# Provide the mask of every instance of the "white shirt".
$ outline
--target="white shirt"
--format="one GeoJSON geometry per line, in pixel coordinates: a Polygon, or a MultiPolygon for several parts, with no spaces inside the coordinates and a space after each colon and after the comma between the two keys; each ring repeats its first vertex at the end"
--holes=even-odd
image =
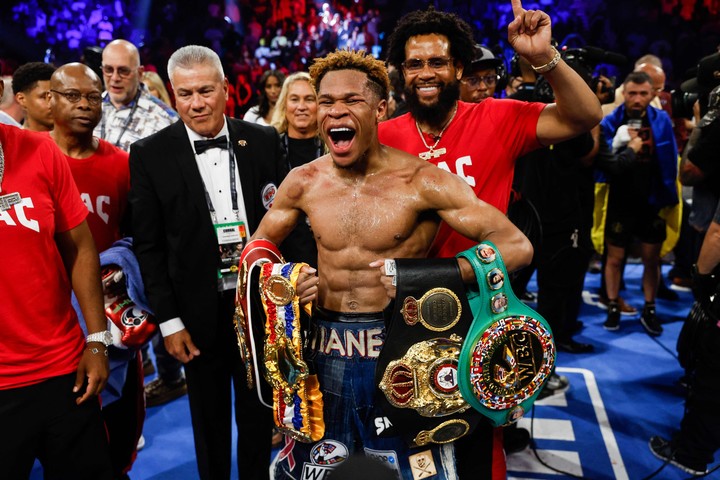
{"type": "Polygon", "coordinates": [[[264,118],[259,115],[259,106],[254,106],[246,112],[243,118],[246,122],[255,123],[264,126],[270,126],[270,124],[266,122],[264,118]]]}
{"type": "MultiPolygon", "coordinates": [[[[247,220],[247,215],[244,203],[242,188],[237,167],[239,159],[235,156],[235,167],[234,171],[238,205],[238,213],[233,212],[229,173],[230,151],[226,149],[214,148],[207,150],[200,154],[196,154],[195,158],[203,183],[215,210],[216,216],[213,220],[214,224],[241,222],[245,224],[248,239],[252,235],[247,220]]],[[[175,317],[160,324],[161,335],[165,337],[184,329],[184,324],[180,317],[175,317]]],[[[191,146],[194,152],[194,141],[209,139],[198,134],[185,125],[191,146]]],[[[223,127],[213,139],[224,135],[229,139],[229,132],[225,118],[223,127]]]]}
{"type": "MultiPolygon", "coordinates": [[[[242,221],[247,226],[247,216],[243,199],[243,195],[237,166],[239,159],[235,156],[235,167],[234,171],[238,205],[239,210],[236,215],[232,208],[232,201],[229,172],[230,153],[235,153],[224,149],[215,148],[207,150],[199,155],[195,155],[196,162],[205,187],[215,210],[217,220],[214,224],[219,224],[242,221]]],[[[197,134],[185,125],[187,133],[194,151],[194,141],[208,139],[197,134]]],[[[225,119],[222,130],[213,138],[220,137],[224,135],[229,139],[229,131],[225,119]]],[[[248,230],[248,237],[252,233],[248,230]]]]}

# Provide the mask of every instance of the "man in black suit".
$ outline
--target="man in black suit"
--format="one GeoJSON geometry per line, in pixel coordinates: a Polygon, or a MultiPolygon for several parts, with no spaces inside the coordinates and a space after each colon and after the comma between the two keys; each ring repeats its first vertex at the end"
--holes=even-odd
{"type": "Polygon", "coordinates": [[[132,145],[130,156],[131,183],[130,200],[133,212],[134,243],[149,301],[159,323],[167,350],[185,364],[198,467],[202,479],[229,479],[231,464],[231,381],[235,391],[235,412],[238,435],[237,457],[240,474],[244,480],[268,478],[272,424],[271,410],[261,406],[254,391],[248,390],[232,322],[236,276],[231,270],[233,252],[239,252],[271,204],[278,184],[285,172],[282,150],[276,130],[223,116],[229,89],[219,58],[212,50],[197,46],[186,46],[176,51],[169,60],[168,73],[175,92],[177,110],[182,120],[132,145]]]}

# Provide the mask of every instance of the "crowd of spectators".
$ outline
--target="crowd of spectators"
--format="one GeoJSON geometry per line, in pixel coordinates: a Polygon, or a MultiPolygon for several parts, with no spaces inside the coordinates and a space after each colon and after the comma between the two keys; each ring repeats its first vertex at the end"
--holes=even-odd
{"type": "MultiPolygon", "coordinates": [[[[140,47],[142,64],[167,80],[164,68],[170,53],[179,46],[193,43],[209,46],[220,55],[232,87],[230,112],[240,116],[257,103],[257,82],[265,70],[276,69],[286,74],[306,70],[313,59],[337,48],[363,49],[382,59],[386,37],[399,15],[418,7],[415,2],[333,0],[329,2],[303,0],[212,2],[204,6],[180,0],[153,3],[134,0],[63,1],[57,0],[22,0],[0,7],[1,17],[10,20],[3,28],[7,35],[27,37],[29,41],[21,46],[0,46],[0,65],[3,74],[9,75],[23,62],[44,60],[59,64],[78,60],[86,47],[103,46],[114,38],[128,39],[140,47]]],[[[526,4],[527,9],[540,8],[550,14],[556,39],[561,46],[576,47],[591,45],[636,58],[649,52],[661,58],[668,77],[668,86],[673,89],[689,76],[686,72],[697,58],[710,53],[720,42],[720,22],[711,2],[699,2],[690,9],[687,2],[644,0],[613,5],[585,0],[538,1],[526,4]]],[[[505,38],[504,29],[512,14],[510,1],[493,1],[481,3],[435,0],[436,9],[455,12],[472,23],[478,43],[491,47],[497,56],[508,63],[513,53],[505,38]]],[[[633,66],[609,66],[611,75],[623,78],[633,66]]]]}

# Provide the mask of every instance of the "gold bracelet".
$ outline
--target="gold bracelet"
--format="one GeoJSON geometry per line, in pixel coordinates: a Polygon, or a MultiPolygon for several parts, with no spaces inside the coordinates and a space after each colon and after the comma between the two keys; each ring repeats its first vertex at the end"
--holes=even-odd
{"type": "Polygon", "coordinates": [[[543,74],[548,72],[552,70],[557,66],[561,59],[561,56],[558,50],[554,46],[550,46],[554,52],[554,57],[547,63],[541,66],[537,66],[531,65],[531,67],[536,73],[543,74]]]}

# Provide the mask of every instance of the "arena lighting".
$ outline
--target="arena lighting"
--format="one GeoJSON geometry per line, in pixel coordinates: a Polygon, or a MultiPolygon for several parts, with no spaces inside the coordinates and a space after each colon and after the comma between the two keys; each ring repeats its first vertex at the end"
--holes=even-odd
{"type": "MultiPolygon", "coordinates": [[[[140,46],[144,44],[147,31],[148,22],[153,0],[138,0],[137,7],[135,11],[134,20],[132,26],[131,38],[126,39],[135,45],[140,46]]],[[[116,2],[117,4],[122,2],[116,2]]]]}
{"type": "Polygon", "coordinates": [[[240,9],[238,5],[236,0],[225,0],[225,21],[232,25],[234,30],[239,34],[243,34],[243,28],[240,9]]]}

